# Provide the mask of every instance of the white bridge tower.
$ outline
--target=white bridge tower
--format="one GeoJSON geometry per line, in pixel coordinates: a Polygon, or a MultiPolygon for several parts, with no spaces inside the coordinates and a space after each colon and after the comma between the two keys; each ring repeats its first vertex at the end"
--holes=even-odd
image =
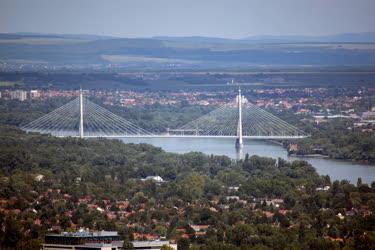
{"type": "Polygon", "coordinates": [[[237,136],[236,143],[235,145],[237,149],[239,149],[243,147],[243,142],[242,125],[242,99],[241,90],[239,87],[237,100],[238,108],[238,119],[237,132],[237,136]]]}
{"type": "Polygon", "coordinates": [[[80,92],[80,99],[79,97],[80,105],[80,117],[79,130],[79,134],[80,138],[84,138],[84,130],[83,113],[83,92],[81,87],[80,92]]]}

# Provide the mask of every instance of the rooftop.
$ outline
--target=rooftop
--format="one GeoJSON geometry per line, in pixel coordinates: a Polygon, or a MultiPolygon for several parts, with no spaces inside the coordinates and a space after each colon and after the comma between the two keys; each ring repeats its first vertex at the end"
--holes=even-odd
{"type": "Polygon", "coordinates": [[[156,240],[154,241],[132,241],[134,248],[138,248],[143,247],[143,248],[152,247],[160,246],[160,247],[164,245],[169,245],[169,241],[162,241],[156,240]]]}
{"type": "Polygon", "coordinates": [[[81,231],[73,232],[63,232],[60,234],[49,234],[46,236],[53,236],[70,237],[89,237],[108,236],[118,236],[118,232],[116,231],[95,231],[89,232],[91,231],[79,230],[81,231]]]}

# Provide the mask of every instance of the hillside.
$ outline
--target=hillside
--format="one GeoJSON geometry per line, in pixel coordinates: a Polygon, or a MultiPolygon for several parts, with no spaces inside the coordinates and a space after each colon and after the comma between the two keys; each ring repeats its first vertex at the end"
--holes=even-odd
{"type": "Polygon", "coordinates": [[[230,67],[246,68],[258,65],[268,66],[299,65],[375,65],[375,39],[373,33],[360,33],[358,34],[344,34],[327,37],[255,37],[243,39],[231,39],[200,37],[165,37],[143,38],[117,38],[86,35],[64,35],[24,34],[0,34],[0,59],[3,63],[12,64],[29,63],[49,65],[98,65],[103,68],[125,68],[129,69],[143,67],[147,69],[200,69],[230,67]]]}

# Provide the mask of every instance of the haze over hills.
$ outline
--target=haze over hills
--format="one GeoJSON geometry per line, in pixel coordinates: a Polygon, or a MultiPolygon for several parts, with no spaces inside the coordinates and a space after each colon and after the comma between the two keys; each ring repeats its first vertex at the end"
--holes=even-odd
{"type": "Polygon", "coordinates": [[[139,38],[125,38],[91,35],[56,34],[12,33],[10,34],[0,34],[0,61],[6,64],[42,64],[50,66],[73,65],[95,65],[106,68],[125,68],[130,69],[140,67],[147,69],[196,69],[219,68],[244,68],[256,66],[318,66],[357,65],[375,65],[375,33],[351,33],[317,37],[295,36],[260,36],[241,39],[232,39],[205,37],[165,37],[139,38]]]}
{"type": "Polygon", "coordinates": [[[243,40],[258,42],[281,42],[279,43],[286,42],[317,42],[324,43],[322,42],[337,43],[371,43],[375,42],[375,32],[367,32],[363,33],[345,33],[326,36],[268,36],[253,36],[245,38],[243,40]]]}
{"type": "Polygon", "coordinates": [[[326,43],[324,42],[332,43],[371,43],[375,42],[375,32],[365,32],[363,33],[345,33],[326,36],[302,36],[294,35],[277,36],[273,35],[251,36],[245,37],[241,39],[233,39],[214,37],[190,36],[182,37],[164,36],[154,37],[152,38],[163,40],[180,40],[202,42],[212,42],[241,43],[247,43],[251,42],[258,43],[286,43],[307,42],[326,43]]]}
{"type": "MultiPolygon", "coordinates": [[[[270,41],[279,42],[317,42],[360,43],[371,43],[375,42],[375,32],[363,32],[359,33],[345,33],[323,36],[313,36],[291,35],[280,36],[272,35],[250,36],[239,39],[233,39],[217,37],[193,36],[184,36],[180,37],[172,36],[140,37],[139,38],[163,40],[181,40],[195,42],[227,42],[240,43],[250,41],[261,43],[265,43],[270,41]]],[[[41,38],[71,38],[91,40],[113,39],[128,38],[126,37],[110,36],[90,34],[48,34],[44,33],[22,32],[18,32],[14,33],[0,33],[0,39],[11,38],[15,38],[20,39],[28,37],[41,38]]]]}

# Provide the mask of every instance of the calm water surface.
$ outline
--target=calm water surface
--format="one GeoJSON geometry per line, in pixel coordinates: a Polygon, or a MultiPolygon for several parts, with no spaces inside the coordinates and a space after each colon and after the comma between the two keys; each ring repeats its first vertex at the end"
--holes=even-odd
{"type": "MultiPolygon", "coordinates": [[[[245,140],[243,149],[242,156],[247,153],[250,155],[256,155],[275,158],[279,157],[284,159],[291,160],[299,159],[306,160],[314,166],[319,174],[324,175],[329,175],[332,180],[341,180],[346,179],[350,181],[351,183],[356,184],[358,177],[361,177],[364,182],[370,183],[375,180],[375,166],[355,163],[347,161],[343,161],[320,158],[294,157],[289,157],[286,150],[282,147],[271,142],[252,140],[245,140]]],[[[210,138],[212,139],[204,138],[125,138],[120,140],[122,140],[126,143],[147,143],[164,149],[165,151],[177,153],[185,153],[194,151],[217,155],[225,155],[234,159],[239,157],[234,145],[234,139],[210,138]]]]}

